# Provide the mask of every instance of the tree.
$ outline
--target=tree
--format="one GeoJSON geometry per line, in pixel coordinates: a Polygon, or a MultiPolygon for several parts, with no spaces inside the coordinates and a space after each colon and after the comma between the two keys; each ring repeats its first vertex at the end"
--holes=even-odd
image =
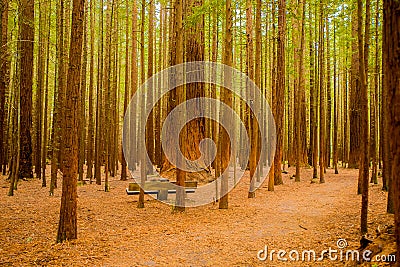
{"type": "MultiPolygon", "coordinates": [[[[254,116],[253,112],[251,112],[249,107],[246,106],[246,119],[248,126],[247,128],[250,139],[250,156],[249,160],[250,174],[250,186],[248,196],[250,198],[255,198],[255,183],[256,181],[254,175],[256,171],[256,161],[257,155],[256,146],[257,142],[256,137],[256,133],[258,136],[258,127],[257,122],[254,116]]],[[[247,0],[246,3],[246,69],[247,75],[250,80],[254,80],[254,56],[253,33],[253,8],[251,0],[247,0]]],[[[250,91],[250,98],[255,104],[255,99],[251,99],[254,97],[254,93],[250,91]]],[[[253,90],[250,85],[246,85],[247,91],[253,90]]],[[[258,22],[258,14],[256,14],[256,25],[258,22]]],[[[256,82],[260,79],[256,79],[256,82]]]]}
{"type": "Polygon", "coordinates": [[[361,92],[360,88],[359,57],[360,57],[357,45],[357,41],[358,31],[362,31],[358,28],[358,24],[357,9],[354,9],[352,16],[352,37],[351,48],[352,52],[351,65],[351,76],[350,99],[350,141],[349,164],[348,168],[358,168],[358,163],[360,151],[361,134],[360,123],[360,106],[361,92]]]}
{"type": "MultiPolygon", "coordinates": [[[[124,116],[126,112],[128,107],[130,91],[129,76],[129,33],[130,35],[129,28],[129,1],[126,1],[126,32],[125,36],[126,40],[125,47],[125,82],[124,103],[124,110],[123,108],[124,114],[123,112],[124,116]]],[[[122,157],[121,168],[121,180],[123,181],[127,180],[127,163],[124,154],[122,150],[121,159],[122,157]]]]}
{"type": "Polygon", "coordinates": [[[69,65],[67,79],[67,84],[65,118],[65,125],[68,130],[65,136],[65,166],[63,174],[63,179],[61,203],[59,223],[57,237],[57,242],[61,242],[77,238],[77,183],[78,161],[78,139],[79,113],[78,115],[79,105],[80,84],[82,53],[83,34],[84,12],[85,0],[73,0],[72,21],[69,56],[69,65]]]}
{"type": "MultiPolygon", "coordinates": [[[[318,90],[316,85],[315,76],[316,71],[315,68],[315,45],[312,40],[309,45],[310,47],[310,79],[309,83],[310,85],[310,145],[311,163],[313,167],[313,179],[316,179],[318,176],[317,166],[318,156],[318,119],[317,102],[318,90]]],[[[312,35],[312,27],[310,27],[310,36],[313,40],[312,35]]]]}
{"type": "Polygon", "coordinates": [[[384,83],[384,88],[386,87],[388,91],[389,102],[384,101],[383,105],[388,104],[389,108],[389,114],[387,114],[390,124],[389,128],[382,129],[389,132],[390,140],[390,150],[393,156],[392,169],[392,185],[394,198],[395,222],[396,239],[397,247],[396,259],[400,259],[400,169],[399,171],[400,163],[400,96],[399,92],[400,76],[400,13],[397,11],[400,10],[400,1],[394,1],[384,0],[384,11],[383,37],[384,35],[383,49],[384,83]]]}
{"type": "MultiPolygon", "coordinates": [[[[230,67],[232,66],[233,56],[233,44],[232,27],[233,23],[232,12],[232,4],[231,0],[227,0],[225,12],[226,16],[225,27],[225,37],[224,41],[225,45],[223,60],[224,64],[230,67]]],[[[231,149],[231,142],[228,134],[225,130],[220,127],[220,142],[224,144],[224,149],[221,153],[221,170],[224,170],[225,168],[229,168],[231,149]]],[[[219,204],[219,209],[228,209],[228,186],[229,172],[224,172],[222,176],[221,185],[221,198],[219,204]]],[[[232,106],[232,92],[229,90],[224,88],[221,101],[230,107],[232,106]]],[[[226,70],[224,73],[224,83],[229,87],[231,80],[232,75],[231,70],[226,70]]],[[[230,122],[229,112],[224,112],[222,116],[226,116],[223,121],[230,122]]]]}
{"type": "MultiPolygon", "coordinates": [[[[49,93],[49,75],[46,75],[44,92],[45,96],[44,95],[43,128],[43,133],[41,153],[42,163],[41,161],[42,173],[41,171],[42,177],[42,187],[47,187],[46,170],[47,161],[48,143],[48,135],[49,131],[48,120],[49,93]]],[[[47,6],[46,4],[47,12],[47,16],[46,21],[47,19],[46,47],[46,68],[45,73],[49,74],[50,65],[49,67],[50,61],[50,42],[51,20],[51,12],[48,11],[51,10],[51,3],[47,6]]]]}
{"type": "MultiPolygon", "coordinates": [[[[141,77],[141,83],[145,83],[145,66],[144,68],[145,62],[145,46],[144,42],[145,40],[144,36],[145,18],[145,7],[146,3],[145,0],[142,0],[141,15],[140,41],[140,55],[141,77]]],[[[145,148],[146,144],[142,144],[140,139],[140,165],[141,185],[138,204],[137,207],[140,208],[144,208],[144,192],[143,190],[144,184],[147,178],[147,165],[146,167],[147,162],[145,153],[145,148]]],[[[146,101],[144,94],[140,99],[141,103],[140,105],[142,110],[144,110],[146,101]]],[[[140,122],[145,125],[141,125],[141,130],[144,131],[144,127],[146,126],[146,122],[144,121],[144,117],[142,114],[140,122]]],[[[140,133],[143,134],[145,133],[140,133]]]]}
{"type": "Polygon", "coordinates": [[[90,56],[89,82],[89,96],[88,102],[89,100],[88,121],[88,131],[87,154],[87,177],[91,184],[93,176],[93,169],[94,135],[94,66],[94,49],[95,41],[94,43],[95,37],[95,13],[93,1],[90,1],[90,56]]]}
{"type": "Polygon", "coordinates": [[[61,164],[61,144],[62,134],[61,130],[63,119],[62,109],[63,105],[65,89],[64,72],[65,74],[64,67],[64,41],[64,0],[57,1],[57,40],[56,42],[59,47],[57,51],[57,82],[56,91],[54,95],[54,104],[53,108],[54,112],[53,119],[52,158],[51,165],[51,180],[49,193],[51,196],[54,194],[54,190],[57,186],[57,174],[61,164]]]}
{"type": "Polygon", "coordinates": [[[21,52],[20,61],[20,97],[21,113],[20,122],[21,126],[20,137],[20,155],[19,162],[20,160],[19,178],[33,178],[32,163],[32,141],[31,137],[32,119],[32,94],[33,72],[33,64],[34,60],[33,56],[34,44],[34,0],[21,0],[19,8],[21,14],[20,19],[20,33],[19,44],[21,52]]]}
{"type": "Polygon", "coordinates": [[[298,3],[297,14],[301,13],[300,47],[295,53],[295,57],[299,57],[299,62],[296,67],[297,75],[297,79],[295,87],[295,122],[296,156],[296,168],[295,181],[300,182],[300,167],[302,163],[302,128],[301,124],[303,102],[305,98],[304,93],[305,90],[304,85],[304,58],[305,36],[305,32],[304,28],[305,20],[305,0],[299,0],[298,3]]]}
{"type": "Polygon", "coordinates": [[[334,110],[333,114],[334,118],[333,133],[333,166],[335,170],[335,174],[339,174],[338,170],[339,152],[338,144],[339,140],[338,141],[339,135],[338,130],[339,120],[338,115],[339,117],[339,109],[340,97],[338,91],[338,83],[337,78],[338,80],[337,71],[337,63],[336,42],[336,21],[334,21],[334,45],[333,43],[334,49],[334,56],[333,54],[334,60],[334,110]]]}
{"type": "MultiPolygon", "coordinates": [[[[204,61],[205,57],[204,20],[204,15],[197,16],[196,10],[203,5],[203,0],[188,0],[186,4],[187,5],[184,16],[185,18],[185,62],[204,61]]],[[[187,159],[197,163],[187,167],[194,172],[187,174],[189,180],[209,180],[211,176],[210,172],[205,163],[204,160],[197,160],[202,158],[199,147],[201,140],[205,139],[206,127],[206,122],[205,118],[197,118],[189,122],[186,125],[187,136],[185,144],[186,155],[187,159]]],[[[191,83],[186,85],[186,100],[199,101],[195,99],[204,98],[206,95],[205,85],[202,83],[191,83]]],[[[203,113],[204,107],[197,103],[197,108],[200,113],[203,113]]]]}
{"type": "MultiPolygon", "coordinates": [[[[0,60],[0,130],[0,174],[6,157],[5,150],[5,143],[3,139],[5,133],[4,129],[6,114],[5,109],[6,91],[8,87],[8,66],[9,68],[8,59],[7,43],[8,27],[8,0],[1,0],[0,3],[0,49],[1,53],[0,60]]],[[[5,174],[5,168],[4,166],[3,174],[5,174]]]]}
{"type": "Polygon", "coordinates": [[[366,234],[368,230],[367,217],[368,213],[368,209],[369,165],[369,149],[368,112],[368,91],[366,83],[366,73],[365,66],[363,41],[362,26],[362,13],[363,9],[362,4],[362,0],[357,0],[358,42],[359,60],[360,86],[360,93],[361,97],[360,104],[361,108],[360,115],[360,120],[361,132],[362,140],[360,148],[359,176],[361,181],[362,189],[362,198],[361,221],[361,230],[362,234],[366,234]]]}
{"type": "MultiPolygon", "coordinates": [[[[319,23],[319,35],[318,58],[319,84],[320,104],[319,102],[320,111],[319,109],[320,114],[319,137],[319,156],[320,178],[320,184],[325,182],[324,176],[325,170],[325,161],[326,153],[325,155],[326,146],[325,148],[326,128],[326,108],[325,110],[326,103],[325,96],[326,92],[325,83],[325,56],[324,52],[325,48],[325,27],[324,8],[323,1],[321,1],[319,6],[320,10],[319,23]]],[[[325,25],[328,27],[330,25],[325,25]]]]}
{"type": "MultiPolygon", "coordinates": [[[[150,0],[149,18],[148,33],[148,58],[147,62],[148,64],[147,77],[148,79],[153,76],[154,66],[154,17],[155,13],[154,6],[154,0],[150,0]]],[[[155,160],[154,141],[154,113],[152,112],[148,118],[146,126],[146,142],[147,152],[151,161],[154,165],[155,160]]],[[[157,85],[153,84],[149,87],[153,89],[147,91],[147,101],[148,105],[152,105],[153,101],[153,92],[157,85]]],[[[153,174],[153,166],[149,165],[147,169],[148,174],[153,174]]],[[[144,23],[145,17],[142,17],[142,25],[144,28],[144,23]]]]}
{"type": "Polygon", "coordinates": [[[379,19],[379,5],[380,1],[378,0],[376,2],[375,32],[375,65],[373,79],[374,83],[371,87],[370,100],[371,123],[370,132],[370,153],[372,164],[372,169],[371,182],[378,185],[378,141],[377,143],[378,135],[378,101],[378,97],[380,77],[379,78],[380,69],[379,50],[380,52],[379,35],[379,29],[378,25],[379,19]]]}
{"type": "MultiPolygon", "coordinates": [[[[171,66],[180,64],[184,62],[184,32],[183,17],[184,13],[183,4],[183,0],[175,0],[174,7],[175,14],[174,15],[174,26],[173,26],[175,42],[175,55],[171,55],[174,53],[174,48],[170,48],[171,58],[171,66]]],[[[179,187],[176,193],[176,202],[174,207],[174,211],[181,212],[185,211],[185,192],[183,188],[185,184],[186,172],[177,167],[176,172],[176,183],[179,187]]],[[[184,90],[184,86],[178,86],[175,91],[176,95],[173,99],[176,105],[185,102],[184,90]]],[[[187,133],[183,132],[180,136],[180,141],[178,144],[185,144],[186,138],[187,133]]],[[[186,150],[184,145],[181,148],[183,155],[186,155],[186,150]]],[[[171,106],[171,110],[175,107],[171,106]]]]}
{"type": "Polygon", "coordinates": [[[275,113],[276,131],[277,137],[276,150],[274,162],[274,177],[275,185],[283,184],[282,175],[281,171],[282,169],[283,144],[284,116],[284,103],[285,81],[285,59],[286,29],[286,4],[285,0],[278,0],[278,30],[277,63],[277,73],[276,80],[277,78],[276,97],[276,115],[275,113]]]}

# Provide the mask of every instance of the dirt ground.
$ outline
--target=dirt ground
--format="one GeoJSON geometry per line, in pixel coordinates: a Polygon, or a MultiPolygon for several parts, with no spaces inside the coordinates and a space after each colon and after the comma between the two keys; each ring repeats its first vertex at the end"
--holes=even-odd
{"type": "MultiPolygon", "coordinates": [[[[326,184],[310,184],[312,169],[302,169],[302,182],[297,183],[290,179],[294,172],[294,168],[290,168],[289,173],[283,175],[284,185],[275,187],[275,192],[268,192],[266,187],[259,189],[254,199],[247,199],[248,177],[244,177],[238,186],[229,195],[229,210],[219,210],[217,204],[188,209],[182,214],[172,213],[171,207],[148,197],[144,209],[136,209],[138,196],[127,196],[125,190],[130,181],[120,181],[118,176],[111,180],[111,190],[107,193],[103,191],[103,186],[93,185],[78,186],[78,240],[59,244],[55,244],[61,195],[61,186],[55,192],[55,196],[49,197],[48,188],[41,188],[41,182],[37,179],[21,182],[13,198],[7,196],[8,184],[3,176],[0,181],[0,266],[286,266],[343,266],[343,262],[338,261],[308,262],[291,262],[287,263],[277,260],[276,254],[273,260],[260,261],[257,257],[258,252],[268,246],[269,250],[299,251],[312,249],[319,253],[325,249],[336,249],[338,239],[345,239],[348,245],[347,249],[354,249],[358,247],[360,238],[359,229],[361,196],[356,195],[358,170],[340,169],[340,175],[334,175],[331,169],[326,173],[326,184]]],[[[369,227],[374,234],[376,227],[393,224],[393,216],[386,214],[387,193],[381,192],[381,185],[370,185],[369,227]]]]}

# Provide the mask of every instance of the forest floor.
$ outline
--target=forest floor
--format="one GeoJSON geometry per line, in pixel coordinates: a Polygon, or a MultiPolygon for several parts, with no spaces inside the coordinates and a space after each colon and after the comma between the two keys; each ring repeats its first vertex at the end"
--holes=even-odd
{"type": "MultiPolygon", "coordinates": [[[[359,229],[361,196],[356,195],[358,170],[340,169],[340,175],[334,175],[333,170],[328,169],[325,184],[310,184],[312,169],[302,169],[302,181],[297,183],[290,179],[294,172],[294,168],[290,168],[288,174],[283,174],[284,185],[276,186],[274,192],[268,192],[265,186],[256,191],[256,199],[247,199],[248,176],[244,177],[236,188],[229,195],[229,210],[219,210],[217,204],[187,209],[185,213],[173,213],[171,207],[148,197],[144,209],[136,209],[138,196],[128,196],[125,191],[130,181],[120,181],[118,176],[111,180],[111,190],[107,193],[103,191],[104,186],[93,185],[78,186],[78,239],[60,244],[55,243],[58,223],[61,193],[61,179],[58,180],[59,188],[55,190],[55,196],[49,197],[48,188],[42,188],[40,180],[36,179],[20,182],[14,197],[7,197],[8,183],[3,176],[0,181],[0,266],[218,266],[343,266],[344,262],[325,260],[321,262],[283,262],[278,260],[275,253],[273,260],[260,261],[257,257],[258,252],[268,246],[268,250],[284,250],[288,252],[295,249],[301,254],[303,250],[313,250],[317,252],[317,259],[324,249],[337,249],[337,240],[345,239],[348,245],[346,249],[358,249],[360,237],[359,229]]],[[[386,214],[387,193],[381,191],[381,184],[370,186],[369,227],[372,234],[378,226],[382,229],[387,225],[393,225],[393,216],[386,214]]]]}

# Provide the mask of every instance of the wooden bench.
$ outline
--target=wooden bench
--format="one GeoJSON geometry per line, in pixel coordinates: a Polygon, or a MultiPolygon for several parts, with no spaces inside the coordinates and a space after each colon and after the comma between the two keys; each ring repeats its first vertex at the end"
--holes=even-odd
{"type": "MultiPolygon", "coordinates": [[[[162,180],[160,181],[146,181],[144,188],[144,194],[151,195],[156,195],[158,200],[167,200],[169,194],[176,194],[176,182],[170,182],[167,180],[162,180]]],[[[136,183],[130,183],[128,188],[125,189],[128,195],[140,195],[140,184],[136,183]]],[[[185,193],[195,193],[197,186],[197,181],[185,181],[185,193]]]]}

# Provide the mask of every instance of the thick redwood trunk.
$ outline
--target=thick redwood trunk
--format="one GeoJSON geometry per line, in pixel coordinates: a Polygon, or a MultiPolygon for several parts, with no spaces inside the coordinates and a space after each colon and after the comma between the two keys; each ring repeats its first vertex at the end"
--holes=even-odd
{"type": "Polygon", "coordinates": [[[84,4],[86,0],[73,0],[72,22],[69,57],[70,58],[67,79],[67,90],[65,106],[65,126],[67,130],[65,134],[65,145],[63,182],[62,191],[60,215],[57,238],[57,242],[60,242],[77,238],[77,183],[78,161],[78,152],[79,104],[80,86],[81,64],[82,53],[84,4]]]}
{"type": "Polygon", "coordinates": [[[31,137],[32,119],[32,89],[33,67],[34,59],[33,61],[34,38],[34,0],[22,0],[20,3],[20,16],[23,18],[20,22],[20,36],[19,47],[21,52],[20,55],[20,100],[21,111],[20,116],[20,124],[21,128],[20,135],[20,163],[19,178],[33,178],[32,165],[32,141],[31,137]]]}
{"type": "Polygon", "coordinates": [[[390,141],[390,152],[392,155],[392,184],[394,199],[395,222],[397,249],[396,259],[400,259],[400,89],[399,91],[400,82],[400,2],[385,0],[384,3],[384,27],[383,64],[385,73],[384,78],[384,85],[387,89],[390,102],[383,104],[388,104],[389,108],[389,115],[390,127],[382,130],[389,131],[390,141]]]}

